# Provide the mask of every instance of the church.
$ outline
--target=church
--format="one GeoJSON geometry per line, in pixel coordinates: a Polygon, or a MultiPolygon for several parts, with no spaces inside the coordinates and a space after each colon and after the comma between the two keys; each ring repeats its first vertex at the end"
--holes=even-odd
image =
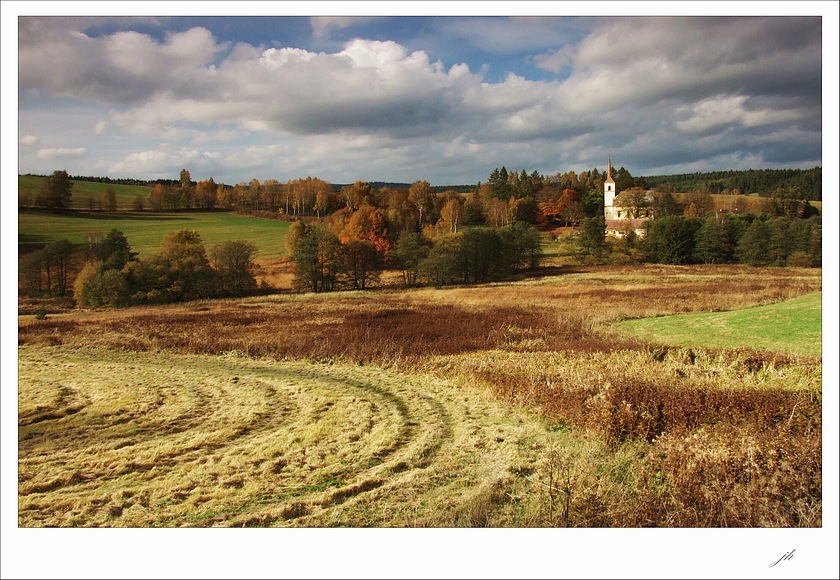
{"type": "MultiPolygon", "coordinates": [[[[645,215],[633,217],[630,205],[622,203],[612,173],[611,159],[608,159],[607,176],[604,183],[604,215],[606,226],[606,235],[615,237],[622,238],[632,231],[640,237],[645,235],[645,222],[651,219],[645,210],[645,215]]],[[[649,192],[645,197],[648,203],[652,200],[649,192]]]]}

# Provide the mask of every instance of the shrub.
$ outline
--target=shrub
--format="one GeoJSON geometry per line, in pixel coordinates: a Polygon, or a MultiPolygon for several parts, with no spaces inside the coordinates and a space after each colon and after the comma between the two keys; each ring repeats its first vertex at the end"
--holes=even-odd
{"type": "Polygon", "coordinates": [[[114,307],[123,306],[129,302],[129,288],[125,273],[119,270],[105,268],[101,261],[88,261],[75,280],[74,294],[77,302],[80,306],[93,308],[107,306],[114,307]]]}

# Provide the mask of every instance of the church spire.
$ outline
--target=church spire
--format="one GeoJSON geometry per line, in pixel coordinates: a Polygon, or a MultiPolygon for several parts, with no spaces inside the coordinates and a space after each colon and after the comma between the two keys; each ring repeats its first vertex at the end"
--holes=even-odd
{"type": "Polygon", "coordinates": [[[608,163],[607,178],[608,180],[612,180],[612,173],[611,160],[608,156],[608,163]]]}

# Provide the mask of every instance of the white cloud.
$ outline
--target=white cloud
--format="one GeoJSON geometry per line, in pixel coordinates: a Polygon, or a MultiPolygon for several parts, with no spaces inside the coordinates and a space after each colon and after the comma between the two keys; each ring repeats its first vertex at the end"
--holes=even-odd
{"type": "Polygon", "coordinates": [[[39,150],[37,156],[39,159],[48,160],[71,158],[76,158],[84,156],[87,153],[87,149],[83,147],[79,147],[75,148],[47,148],[39,150]]]}
{"type": "Polygon", "coordinates": [[[771,110],[766,108],[749,110],[745,105],[750,99],[744,95],[722,95],[703,100],[689,107],[682,107],[680,111],[690,111],[691,116],[685,120],[675,122],[676,128],[688,132],[699,132],[728,125],[735,124],[745,127],[757,127],[771,125],[795,120],[802,117],[801,112],[781,109],[771,110]]]}
{"type": "MultiPolygon", "coordinates": [[[[100,135],[90,156],[118,175],[167,174],[189,162],[214,174],[299,170],[328,178],[355,172],[418,172],[413,167],[481,178],[498,165],[560,169],[569,165],[590,169],[613,151],[648,167],[670,166],[693,158],[725,159],[731,146],[712,135],[703,137],[704,151],[680,142],[685,133],[700,134],[722,128],[776,136],[767,129],[793,122],[808,136],[820,128],[820,37],[814,38],[814,19],[785,24],[786,19],[692,19],[654,18],[576,20],[559,25],[527,19],[475,19],[476,30],[455,32],[470,22],[458,19],[444,22],[448,33],[476,47],[477,30],[501,36],[487,39],[486,51],[534,49],[521,60],[559,75],[555,81],[533,80],[512,71],[502,82],[485,81],[485,67],[474,73],[466,63],[434,61],[425,50],[411,50],[396,40],[354,39],[325,53],[291,46],[260,47],[222,42],[202,27],[156,37],[130,30],[95,37],[84,34],[72,19],[63,26],[22,18],[20,49],[21,131],[30,137],[43,134],[46,127],[72,127],[100,135]],[[48,107],[65,96],[79,114],[54,118],[48,107]],[[782,34],[784,24],[795,34],[782,34]]],[[[358,19],[312,19],[312,27],[321,34],[360,23],[358,19]]],[[[43,149],[46,155],[66,155],[79,149],[43,149]]],[[[75,143],[56,133],[52,144],[75,143]]],[[[21,169],[34,157],[21,154],[21,169]]],[[[756,146],[743,139],[738,146],[756,146]]]]}
{"type": "Polygon", "coordinates": [[[24,135],[20,137],[20,143],[23,145],[29,146],[37,144],[39,142],[39,138],[34,135],[24,135]]]}

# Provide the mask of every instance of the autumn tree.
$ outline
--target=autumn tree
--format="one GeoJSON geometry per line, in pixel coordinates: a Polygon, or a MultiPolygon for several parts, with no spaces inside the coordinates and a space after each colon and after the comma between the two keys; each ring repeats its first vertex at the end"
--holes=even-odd
{"type": "Polygon", "coordinates": [[[234,192],[234,188],[226,186],[225,184],[218,184],[216,192],[216,203],[227,209],[231,209],[236,207],[236,198],[234,192]]]}
{"type": "Polygon", "coordinates": [[[353,289],[364,289],[378,277],[390,249],[385,213],[364,202],[337,233],[341,247],[343,269],[353,289]]]}
{"type": "Polygon", "coordinates": [[[180,171],[179,177],[180,187],[180,198],[185,208],[189,209],[192,207],[194,195],[194,189],[192,185],[190,172],[185,168],[180,171]]]}
{"type": "Polygon", "coordinates": [[[637,219],[646,215],[649,204],[647,200],[647,195],[644,189],[637,187],[631,187],[620,194],[616,199],[617,204],[625,210],[630,218],[637,219]]]}
{"type": "Polygon", "coordinates": [[[215,206],[218,187],[213,178],[211,176],[209,179],[197,182],[195,188],[195,201],[198,207],[205,209],[211,209],[215,206]]]}
{"type": "Polygon", "coordinates": [[[320,218],[333,212],[341,207],[341,202],[338,196],[333,190],[331,186],[325,182],[321,182],[316,188],[315,199],[313,209],[316,213],[316,217],[320,218]]]}
{"type": "Polygon", "coordinates": [[[102,268],[102,262],[96,260],[87,261],[74,282],[74,297],[78,306],[95,308],[104,307],[118,307],[127,304],[131,294],[125,273],[120,270],[102,268]]]}
{"type": "Polygon", "coordinates": [[[339,194],[340,199],[347,209],[354,210],[361,206],[370,195],[372,190],[371,183],[360,181],[356,181],[354,184],[341,187],[339,194]]]}
{"type": "Polygon", "coordinates": [[[253,258],[258,248],[254,244],[243,241],[227,241],[214,246],[211,252],[211,256],[218,281],[218,288],[222,295],[233,296],[243,296],[257,288],[257,284],[255,274],[258,268],[253,258]]]}
{"type": "Polygon", "coordinates": [[[714,203],[712,195],[707,189],[699,189],[692,192],[688,195],[686,207],[683,214],[687,218],[694,218],[705,217],[710,213],[714,212],[714,203]]]}
{"type": "Polygon", "coordinates": [[[311,228],[304,222],[299,219],[295,219],[291,224],[285,238],[286,251],[289,256],[293,256],[295,253],[301,241],[309,232],[311,228]]]}
{"type": "Polygon", "coordinates": [[[163,185],[159,183],[149,192],[148,198],[149,206],[152,211],[162,211],[166,203],[166,193],[163,185]]]}
{"type": "Polygon", "coordinates": [[[262,183],[260,192],[261,198],[261,204],[264,209],[272,211],[277,211],[281,206],[282,193],[283,185],[279,183],[276,179],[267,179],[262,183]]]}
{"type": "Polygon", "coordinates": [[[146,261],[130,263],[126,269],[129,286],[135,293],[133,299],[140,303],[164,303],[185,301],[211,297],[215,294],[214,281],[214,274],[200,236],[196,230],[183,229],[167,235],[162,242],[159,252],[146,261]]]}
{"type": "Polygon", "coordinates": [[[421,232],[427,221],[431,221],[429,215],[434,206],[434,200],[430,184],[426,181],[419,180],[411,184],[409,188],[409,200],[414,203],[418,210],[418,228],[421,232]]]}
{"type": "Polygon", "coordinates": [[[447,199],[441,211],[441,216],[438,222],[438,228],[449,233],[457,233],[460,226],[463,220],[463,202],[461,196],[455,194],[447,199]]]}
{"type": "Polygon", "coordinates": [[[408,190],[402,189],[391,191],[387,199],[387,208],[386,215],[388,226],[392,239],[396,239],[401,235],[408,232],[415,232],[419,230],[418,209],[410,199],[410,195],[408,190]]]}
{"type": "Polygon", "coordinates": [[[554,205],[554,218],[559,220],[566,226],[572,225],[578,222],[585,217],[585,210],[581,201],[582,197],[579,192],[573,189],[566,188],[562,192],[559,198],[554,205]]]}

